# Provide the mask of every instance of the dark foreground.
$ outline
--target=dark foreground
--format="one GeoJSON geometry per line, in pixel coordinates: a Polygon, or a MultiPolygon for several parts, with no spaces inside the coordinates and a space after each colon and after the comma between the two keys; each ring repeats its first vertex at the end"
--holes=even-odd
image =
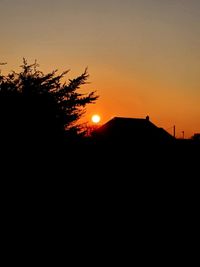
{"type": "Polygon", "coordinates": [[[184,186],[184,190],[189,190],[190,186],[195,190],[195,185],[198,181],[199,177],[199,163],[200,145],[175,144],[162,146],[144,145],[117,146],[112,144],[85,143],[73,144],[73,146],[66,144],[50,146],[50,145],[37,144],[31,145],[27,143],[26,145],[18,144],[11,147],[10,146],[2,147],[1,152],[2,157],[1,162],[1,166],[2,172],[1,181],[7,183],[9,187],[21,185],[25,192],[28,185],[27,191],[33,188],[38,189],[45,187],[49,187],[57,193],[60,191],[65,194],[70,187],[71,194],[73,189],[80,194],[89,193],[96,191],[101,193],[107,191],[113,194],[119,191],[119,195],[134,192],[135,189],[140,189],[147,195],[151,195],[151,191],[159,194],[162,190],[167,191],[173,191],[177,186],[177,192],[181,192],[180,188],[184,186]]]}
{"type": "Polygon", "coordinates": [[[55,248],[56,241],[61,250],[67,245],[67,253],[73,256],[75,262],[81,258],[83,262],[97,262],[101,263],[110,262],[117,262],[122,265],[139,258],[141,262],[157,263],[162,262],[169,263],[174,262],[180,262],[180,258],[187,260],[184,251],[195,250],[192,239],[197,233],[199,202],[199,147],[195,146],[148,146],[122,147],[98,145],[80,144],[76,146],[56,147],[43,146],[30,148],[25,146],[3,151],[1,182],[2,211],[4,210],[4,221],[9,230],[9,235],[16,236],[16,240],[22,239],[22,232],[26,237],[26,242],[36,242],[38,248],[47,247],[55,248]]]}

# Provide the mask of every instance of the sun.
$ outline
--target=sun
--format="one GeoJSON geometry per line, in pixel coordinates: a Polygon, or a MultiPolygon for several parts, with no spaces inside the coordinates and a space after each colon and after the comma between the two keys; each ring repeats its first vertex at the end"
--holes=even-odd
{"type": "Polygon", "coordinates": [[[95,114],[96,115],[93,115],[91,119],[93,123],[97,124],[98,123],[100,122],[101,118],[99,115],[95,114]]]}

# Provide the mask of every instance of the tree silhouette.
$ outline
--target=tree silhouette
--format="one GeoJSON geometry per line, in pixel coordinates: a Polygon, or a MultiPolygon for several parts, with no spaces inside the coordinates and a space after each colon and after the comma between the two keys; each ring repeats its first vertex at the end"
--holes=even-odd
{"type": "Polygon", "coordinates": [[[24,58],[21,72],[18,73],[14,71],[10,72],[7,76],[0,73],[0,106],[1,140],[14,140],[14,142],[24,141],[31,142],[53,142],[57,139],[61,139],[65,137],[71,138],[82,134],[82,126],[78,121],[85,112],[86,105],[95,102],[98,97],[94,91],[87,94],[83,94],[79,90],[82,85],[86,84],[89,76],[87,70],[87,69],[79,76],[67,82],[62,82],[63,78],[69,71],[62,72],[61,74],[57,74],[57,70],[44,74],[42,71],[38,70],[39,65],[35,62],[30,66],[24,58]]]}

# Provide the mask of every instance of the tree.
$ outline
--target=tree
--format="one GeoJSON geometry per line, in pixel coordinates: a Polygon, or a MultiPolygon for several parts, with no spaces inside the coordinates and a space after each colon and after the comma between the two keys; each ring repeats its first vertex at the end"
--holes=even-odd
{"type": "Polygon", "coordinates": [[[0,73],[0,110],[1,132],[1,138],[6,138],[23,140],[30,141],[38,140],[42,142],[46,140],[50,142],[65,136],[70,138],[83,134],[82,126],[79,122],[79,120],[85,112],[87,104],[94,103],[99,98],[94,91],[87,94],[83,94],[79,90],[81,86],[86,84],[89,76],[87,69],[79,76],[67,82],[62,82],[63,78],[69,71],[62,72],[61,74],[57,74],[57,70],[44,74],[42,71],[38,70],[39,65],[35,62],[30,66],[24,58],[22,67],[22,71],[18,73],[14,71],[5,76],[0,73]]]}

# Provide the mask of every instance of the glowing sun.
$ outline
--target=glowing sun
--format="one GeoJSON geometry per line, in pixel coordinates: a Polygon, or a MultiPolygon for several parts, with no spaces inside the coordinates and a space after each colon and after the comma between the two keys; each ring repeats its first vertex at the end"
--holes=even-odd
{"type": "Polygon", "coordinates": [[[101,118],[99,115],[95,114],[96,115],[93,115],[91,119],[93,123],[97,124],[98,123],[100,122],[101,118]]]}

